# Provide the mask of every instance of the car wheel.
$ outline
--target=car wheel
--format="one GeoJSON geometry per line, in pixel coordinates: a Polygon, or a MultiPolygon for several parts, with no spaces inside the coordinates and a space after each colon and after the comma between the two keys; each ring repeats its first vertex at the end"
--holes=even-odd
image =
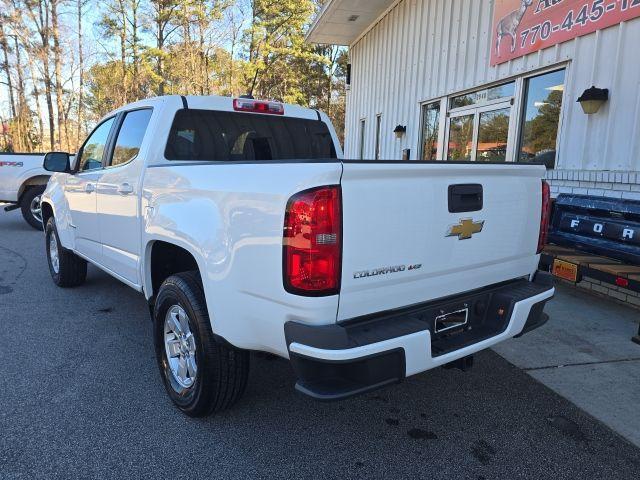
{"type": "Polygon", "coordinates": [[[40,202],[41,196],[47,186],[35,186],[28,189],[22,196],[20,203],[21,212],[26,222],[35,229],[42,231],[43,229],[41,206],[40,202]]]}
{"type": "Polygon", "coordinates": [[[154,340],[158,366],[166,389],[171,399],[178,408],[187,415],[195,417],[205,416],[225,409],[236,403],[244,392],[247,383],[249,368],[249,352],[234,347],[215,336],[212,331],[199,272],[185,272],[171,276],[164,281],[159,289],[154,308],[154,340]]]}
{"type": "Polygon", "coordinates": [[[61,246],[55,225],[54,217],[50,217],[45,228],[46,249],[49,268],[52,278],[55,284],[63,288],[79,286],[86,280],[87,270],[87,262],[76,255],[71,251],[61,246]]]}

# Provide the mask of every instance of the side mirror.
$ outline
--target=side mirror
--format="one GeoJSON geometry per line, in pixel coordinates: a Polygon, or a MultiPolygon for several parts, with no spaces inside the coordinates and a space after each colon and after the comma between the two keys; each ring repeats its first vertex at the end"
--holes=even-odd
{"type": "Polygon", "coordinates": [[[71,170],[70,165],[70,157],[69,153],[63,152],[50,152],[45,155],[43,165],[44,169],[48,171],[53,172],[70,173],[71,170]]]}

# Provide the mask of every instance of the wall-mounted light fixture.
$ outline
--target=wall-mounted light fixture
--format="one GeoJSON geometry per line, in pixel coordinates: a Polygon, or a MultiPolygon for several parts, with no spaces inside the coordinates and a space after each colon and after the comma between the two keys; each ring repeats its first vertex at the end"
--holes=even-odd
{"type": "Polygon", "coordinates": [[[397,125],[393,131],[393,132],[398,139],[402,138],[402,137],[406,132],[407,127],[399,124],[400,125],[397,125]]]}
{"type": "Polygon", "coordinates": [[[608,99],[609,89],[603,89],[593,86],[590,88],[586,89],[578,99],[577,102],[579,102],[585,114],[595,114],[608,99]]]}

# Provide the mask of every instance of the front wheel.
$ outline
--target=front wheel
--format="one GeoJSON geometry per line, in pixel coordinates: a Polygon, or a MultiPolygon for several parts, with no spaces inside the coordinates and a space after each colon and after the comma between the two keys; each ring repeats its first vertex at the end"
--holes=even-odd
{"type": "Polygon", "coordinates": [[[41,196],[47,186],[35,186],[28,189],[22,196],[20,203],[20,207],[22,215],[26,222],[35,229],[42,231],[43,229],[41,205],[41,196]]]}
{"type": "Polygon", "coordinates": [[[46,249],[49,268],[51,276],[55,284],[60,287],[74,287],[80,285],[85,281],[87,273],[87,262],[73,253],[73,252],[62,247],[57,232],[53,216],[48,221],[45,230],[46,249]]]}
{"type": "Polygon", "coordinates": [[[160,287],[154,309],[154,339],[157,361],[164,385],[171,399],[178,408],[187,415],[195,417],[205,416],[225,409],[237,402],[246,388],[249,368],[249,353],[234,347],[215,337],[212,332],[201,281],[198,272],[183,272],[167,278],[160,287]]]}

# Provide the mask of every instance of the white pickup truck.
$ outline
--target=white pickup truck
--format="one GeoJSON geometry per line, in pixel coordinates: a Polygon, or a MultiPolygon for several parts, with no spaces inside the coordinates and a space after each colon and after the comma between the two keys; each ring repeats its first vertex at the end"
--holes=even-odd
{"type": "Polygon", "coordinates": [[[154,323],[154,339],[159,368],[169,396],[180,409],[191,416],[205,415],[232,405],[246,389],[250,350],[269,352],[290,360],[297,377],[296,389],[320,400],[340,399],[377,388],[444,364],[468,368],[473,353],[542,325],[546,318],[541,309],[555,292],[548,274],[537,272],[540,246],[545,238],[549,192],[543,180],[544,167],[538,165],[344,160],[333,127],[325,114],[298,106],[240,98],[167,96],[138,102],[109,114],[88,137],[73,163],[65,153],[48,153],[44,166],[54,173],[41,200],[50,272],[56,285],[69,288],[84,282],[89,261],[146,296],[154,323]]]}
{"type": "Polygon", "coordinates": [[[43,154],[0,153],[0,203],[9,203],[4,207],[5,211],[20,209],[23,216],[29,225],[39,230],[43,229],[40,207],[40,197],[51,174],[43,169],[43,154]]]}

